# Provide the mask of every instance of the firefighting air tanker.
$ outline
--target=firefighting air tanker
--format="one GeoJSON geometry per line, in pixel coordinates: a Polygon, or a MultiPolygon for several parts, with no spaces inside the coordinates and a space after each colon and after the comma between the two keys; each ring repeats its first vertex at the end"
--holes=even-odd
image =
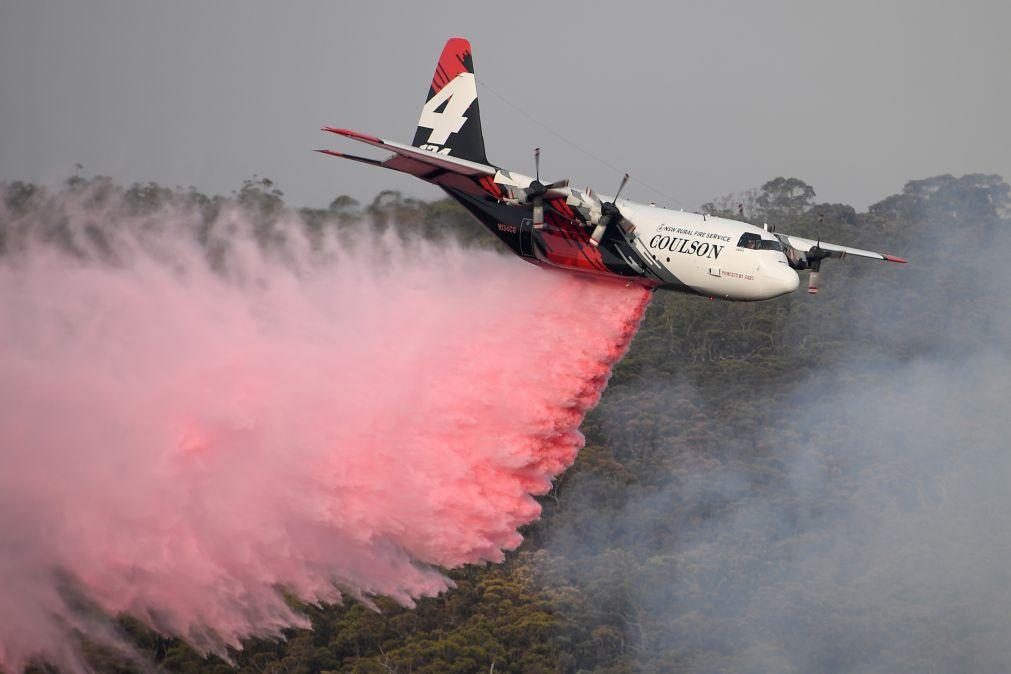
{"type": "Polygon", "coordinates": [[[465,38],[451,38],[442,50],[412,144],[408,145],[345,129],[323,127],[327,131],[394,153],[384,161],[328,150],[321,152],[413,175],[442,188],[518,255],[534,264],[640,284],[652,289],[660,288],[730,300],[747,301],[765,300],[795,291],[799,285],[798,270],[809,270],[809,293],[817,293],[820,265],[824,259],[852,256],[902,263],[902,258],[785,234],[743,222],[695,213],[669,210],[618,198],[629,178],[626,173],[614,198],[570,188],[568,179],[545,183],[539,177],[539,150],[535,150],[535,178],[491,165],[485,154],[471,45],[465,38]]]}

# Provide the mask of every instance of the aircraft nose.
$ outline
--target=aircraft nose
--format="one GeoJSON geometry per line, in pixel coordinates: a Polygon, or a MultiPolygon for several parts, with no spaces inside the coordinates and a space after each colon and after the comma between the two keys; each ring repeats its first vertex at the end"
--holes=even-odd
{"type": "Polygon", "coordinates": [[[787,265],[778,263],[765,270],[766,274],[777,292],[777,295],[792,293],[798,289],[800,281],[799,276],[796,271],[787,265]]]}

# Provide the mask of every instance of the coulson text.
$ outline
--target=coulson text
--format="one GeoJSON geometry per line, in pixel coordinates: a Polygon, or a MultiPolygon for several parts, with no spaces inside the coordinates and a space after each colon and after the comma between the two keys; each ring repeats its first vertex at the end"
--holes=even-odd
{"type": "Polygon", "coordinates": [[[711,259],[717,259],[725,246],[678,237],[656,234],[649,240],[649,247],[653,249],[670,251],[688,255],[694,255],[711,259]]]}

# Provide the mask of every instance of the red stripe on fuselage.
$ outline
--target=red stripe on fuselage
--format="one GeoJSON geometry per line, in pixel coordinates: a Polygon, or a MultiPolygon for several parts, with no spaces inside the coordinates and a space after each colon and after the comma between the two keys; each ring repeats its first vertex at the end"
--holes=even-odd
{"type": "Polygon", "coordinates": [[[569,267],[591,271],[610,273],[603,261],[600,251],[589,243],[589,238],[581,228],[573,225],[571,221],[549,211],[545,216],[547,226],[539,231],[545,244],[547,259],[558,266],[569,267]]]}
{"type": "Polygon", "coordinates": [[[485,190],[489,194],[499,200],[503,195],[502,189],[494,180],[493,176],[484,176],[479,179],[480,184],[485,190]]]}
{"type": "Polygon", "coordinates": [[[563,198],[556,198],[549,202],[554,209],[566,217],[572,219],[575,215],[571,208],[563,198]]]}

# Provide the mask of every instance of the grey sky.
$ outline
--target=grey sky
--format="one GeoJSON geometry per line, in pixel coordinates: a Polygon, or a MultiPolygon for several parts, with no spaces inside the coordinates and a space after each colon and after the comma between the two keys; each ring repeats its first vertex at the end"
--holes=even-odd
{"type": "MultiPolygon", "coordinates": [[[[488,156],[499,165],[530,173],[533,146],[541,145],[544,176],[612,193],[621,175],[556,138],[492,94],[490,88],[556,131],[622,170],[693,207],[715,196],[759,185],[778,174],[798,176],[815,186],[819,199],[864,206],[898,190],[906,180],[940,173],[995,172],[1011,178],[1011,93],[1007,70],[1011,60],[1011,2],[785,2],[599,3],[361,2],[218,2],[0,0],[0,180],[61,181],[79,161],[89,172],[227,194],[253,173],[276,179],[293,205],[323,206],[341,192],[366,200],[385,187],[435,198],[439,192],[411,178],[310,153],[316,146],[350,150],[351,142],[318,131],[324,123],[410,142],[438,54],[446,38],[460,34],[473,42],[488,156]]],[[[628,197],[668,202],[633,182],[628,197]]]]}

